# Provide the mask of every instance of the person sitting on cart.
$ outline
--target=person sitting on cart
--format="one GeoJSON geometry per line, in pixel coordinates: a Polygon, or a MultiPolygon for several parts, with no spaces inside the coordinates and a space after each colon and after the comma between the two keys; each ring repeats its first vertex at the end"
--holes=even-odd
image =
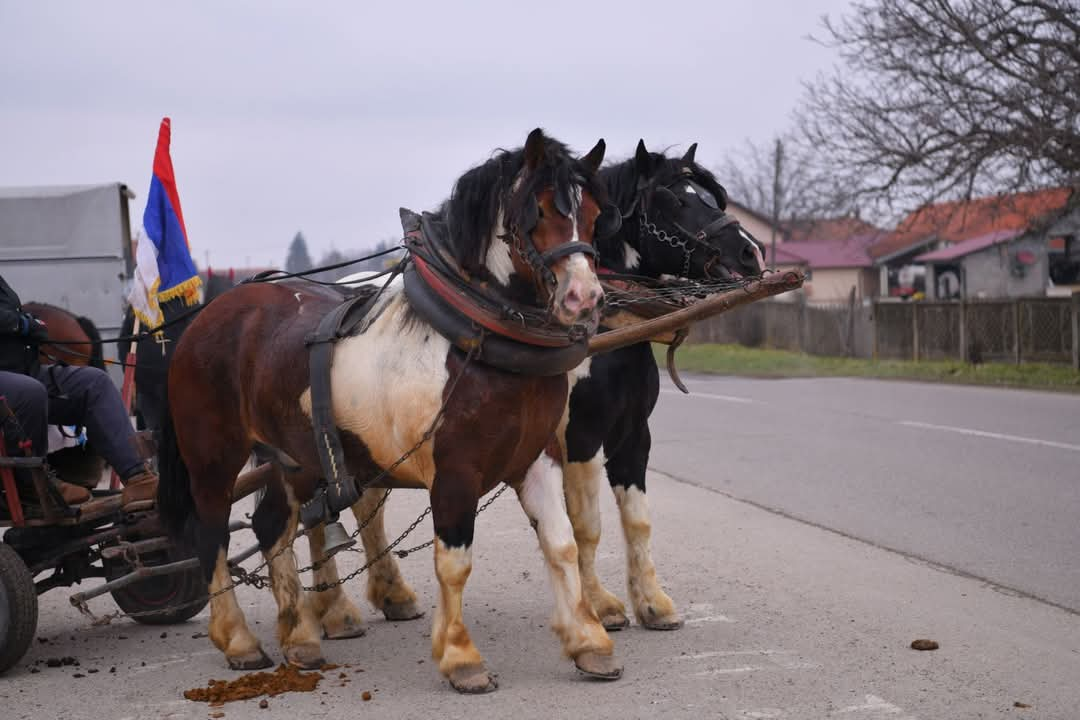
{"type": "MultiPolygon", "coordinates": [[[[87,436],[101,456],[114,468],[124,484],[123,497],[124,508],[130,511],[152,507],[159,477],[147,465],[138,452],[134,430],[117,389],[107,373],[93,367],[40,364],[38,346],[49,338],[45,325],[23,310],[19,297],[0,275],[0,396],[4,396],[30,444],[33,456],[45,457],[48,447],[48,424],[85,426],[87,436]]],[[[90,492],[84,488],[60,481],[58,486],[66,502],[76,504],[90,499],[90,492]]],[[[9,455],[22,455],[13,433],[5,433],[6,451],[9,455]]]]}

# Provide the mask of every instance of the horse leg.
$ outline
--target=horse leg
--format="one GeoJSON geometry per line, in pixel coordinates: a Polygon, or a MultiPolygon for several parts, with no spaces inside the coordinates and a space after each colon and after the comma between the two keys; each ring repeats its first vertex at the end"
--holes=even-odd
{"type": "Polygon", "coordinates": [[[487,671],[482,655],[474,644],[463,621],[462,606],[463,591],[472,568],[471,547],[473,537],[475,512],[479,499],[479,490],[463,485],[455,485],[443,476],[436,475],[431,492],[432,515],[435,528],[434,555],[435,570],[440,589],[439,599],[433,621],[432,638],[432,656],[439,664],[439,670],[458,692],[471,694],[491,692],[497,688],[496,677],[487,671]]]}
{"type": "Polygon", "coordinates": [[[209,587],[211,609],[208,633],[214,645],[225,654],[229,667],[234,670],[255,670],[269,667],[274,664],[262,649],[258,639],[252,634],[246,623],[243,613],[238,604],[233,589],[221,590],[231,586],[232,581],[228,568],[226,549],[222,547],[218,555],[209,587]]]}
{"type": "Polygon", "coordinates": [[[645,489],[646,468],[651,444],[651,436],[647,423],[641,425],[637,437],[623,443],[618,451],[606,463],[608,478],[616,497],[627,550],[628,592],[638,621],[646,628],[657,630],[674,630],[682,627],[683,623],[673,601],[660,587],[650,549],[651,527],[645,489]]]}
{"type": "Polygon", "coordinates": [[[615,680],[623,671],[613,652],[613,643],[584,595],[578,567],[578,550],[564,501],[563,478],[560,463],[544,452],[530,467],[523,481],[515,488],[521,505],[535,530],[548,567],[555,598],[555,610],[552,625],[561,640],[564,653],[573,659],[578,669],[592,677],[615,680]]]}
{"type": "MultiPolygon", "coordinates": [[[[243,452],[229,453],[226,448],[241,447],[241,438],[226,437],[220,453],[190,453],[187,464],[180,458],[177,440],[170,423],[166,429],[162,452],[163,483],[159,488],[159,495],[172,495],[174,499],[163,505],[178,504],[176,511],[185,516],[188,523],[194,523],[194,539],[195,549],[208,581],[211,608],[208,633],[215,646],[225,654],[229,667],[236,670],[250,670],[268,667],[273,664],[247,625],[244,615],[237,602],[227,560],[233,479],[243,462],[243,452]]],[[[213,447],[209,427],[195,423],[187,426],[196,448],[213,447]]],[[[259,508],[253,517],[253,524],[258,535],[259,508]]]]}
{"type": "Polygon", "coordinates": [[[343,639],[363,636],[367,632],[363,626],[361,612],[349,598],[338,583],[340,579],[334,556],[325,557],[325,535],[324,526],[320,525],[307,533],[311,559],[315,567],[313,575],[315,585],[333,585],[329,589],[318,592],[309,592],[309,600],[315,614],[320,620],[324,636],[328,639],[343,639]]]}
{"type": "Polygon", "coordinates": [[[602,453],[598,452],[592,459],[585,462],[565,462],[564,467],[564,486],[567,509],[578,550],[578,564],[585,595],[606,629],[610,631],[620,630],[630,625],[623,603],[603,586],[595,570],[595,559],[597,547],[601,536],[601,519],[598,496],[600,479],[604,473],[602,453]]]}
{"type": "Polygon", "coordinates": [[[351,508],[361,530],[360,535],[368,562],[373,558],[379,557],[367,571],[367,596],[372,605],[382,611],[386,619],[392,621],[406,621],[422,617],[423,613],[418,607],[416,594],[403,578],[394,554],[385,551],[388,544],[384,524],[384,504],[380,505],[386,490],[369,489],[362,494],[360,500],[351,508]]]}
{"type": "Polygon", "coordinates": [[[315,612],[301,586],[292,545],[296,535],[298,522],[298,503],[284,488],[283,470],[278,469],[275,480],[268,485],[268,491],[257,509],[263,516],[253,516],[253,525],[269,568],[271,590],[278,607],[277,636],[285,658],[289,663],[307,669],[320,667],[324,662],[320,644],[321,628],[315,612]]]}

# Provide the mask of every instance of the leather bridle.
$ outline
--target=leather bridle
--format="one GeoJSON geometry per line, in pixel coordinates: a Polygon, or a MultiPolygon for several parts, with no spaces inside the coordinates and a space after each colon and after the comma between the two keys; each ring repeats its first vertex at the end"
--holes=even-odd
{"type": "MultiPolygon", "coordinates": [[[[705,263],[707,269],[720,258],[721,253],[707,241],[729,225],[738,223],[738,219],[732,214],[722,211],[720,216],[695,232],[690,231],[674,220],[664,219],[676,230],[674,235],[659,227],[649,219],[645,206],[644,197],[657,191],[653,182],[641,182],[633,203],[623,216],[624,219],[637,214],[640,233],[645,237],[651,237],[661,243],[683,251],[684,257],[682,277],[688,277],[694,250],[700,248],[711,256],[705,263]]],[[[680,176],[662,187],[669,190],[673,185],[686,181],[685,175],[680,176]]]]}

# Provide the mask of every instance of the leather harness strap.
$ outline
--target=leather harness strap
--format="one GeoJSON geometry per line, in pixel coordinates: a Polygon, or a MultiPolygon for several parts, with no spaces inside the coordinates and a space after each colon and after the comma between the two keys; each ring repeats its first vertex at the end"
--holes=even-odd
{"type": "Polygon", "coordinates": [[[319,484],[311,500],[301,505],[300,514],[304,526],[310,528],[326,520],[335,518],[338,513],[356,503],[360,496],[360,489],[347,469],[340,437],[333,415],[331,384],[331,369],[334,346],[338,340],[349,335],[370,311],[381,292],[360,294],[343,302],[322,318],[315,332],[304,339],[309,349],[309,371],[312,425],[325,484],[319,484]]]}

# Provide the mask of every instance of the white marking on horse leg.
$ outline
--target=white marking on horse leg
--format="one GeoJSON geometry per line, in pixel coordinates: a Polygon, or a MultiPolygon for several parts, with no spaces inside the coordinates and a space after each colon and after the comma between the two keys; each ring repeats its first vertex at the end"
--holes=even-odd
{"type": "Polygon", "coordinates": [[[463,590],[472,569],[471,547],[447,547],[440,538],[436,538],[434,555],[435,569],[440,588],[440,595],[434,620],[432,635],[432,657],[439,662],[439,670],[446,676],[459,667],[483,665],[483,658],[471,639],[463,620],[462,607],[463,590]]]}
{"type": "Polygon", "coordinates": [[[228,568],[226,551],[223,547],[219,552],[213,575],[209,587],[211,609],[208,633],[214,645],[225,654],[230,663],[239,663],[250,662],[264,655],[258,640],[251,632],[247,625],[242,611],[237,603],[234,590],[230,588],[232,581],[228,568]],[[228,591],[218,594],[221,590],[228,587],[228,591]]]}
{"type": "MultiPolygon", "coordinates": [[[[377,609],[384,610],[389,606],[404,606],[418,602],[415,593],[402,577],[399,566],[393,553],[386,553],[367,570],[367,598],[377,609]]],[[[363,526],[360,534],[366,558],[375,558],[384,552],[388,544],[384,523],[384,507],[374,510],[382,499],[385,490],[371,489],[363,493],[359,501],[351,508],[359,526],[363,526]]]]}
{"type": "Polygon", "coordinates": [[[634,486],[627,488],[619,486],[615,490],[627,549],[628,589],[635,614],[642,625],[651,626],[674,624],[680,623],[673,601],[660,587],[651,556],[650,547],[651,527],[646,496],[640,489],[634,486]]]}
{"type": "Polygon", "coordinates": [[[308,532],[309,555],[316,567],[313,573],[313,584],[317,586],[325,584],[333,586],[323,592],[309,592],[308,600],[315,615],[319,620],[325,636],[330,639],[338,639],[358,636],[363,633],[363,628],[361,611],[348,597],[340,585],[336,585],[340,579],[334,556],[325,558],[325,535],[324,526],[320,525],[308,532]]]}
{"type": "Polygon", "coordinates": [[[578,550],[566,510],[561,467],[545,452],[531,465],[517,491],[520,504],[536,530],[541,549],[546,559],[555,597],[555,608],[552,626],[561,639],[564,652],[572,658],[586,652],[594,652],[601,655],[612,655],[613,644],[583,593],[578,564],[578,550]]]}
{"type": "Polygon", "coordinates": [[[624,241],[624,263],[625,269],[630,270],[637,269],[640,265],[641,256],[637,249],[636,249],[628,243],[624,241]]]}
{"type": "Polygon", "coordinates": [[[320,644],[321,628],[314,611],[301,585],[292,544],[296,534],[298,519],[297,505],[289,493],[290,512],[283,534],[264,555],[269,564],[270,587],[278,607],[277,632],[279,642],[287,661],[302,667],[313,667],[323,663],[320,644]]]}
{"type": "Polygon", "coordinates": [[[569,462],[564,465],[564,484],[566,504],[578,550],[578,563],[585,594],[595,612],[607,627],[626,624],[625,605],[605,588],[596,573],[595,566],[596,551],[601,535],[601,518],[598,495],[600,483],[605,474],[602,450],[589,461],[579,463],[569,462]]]}

